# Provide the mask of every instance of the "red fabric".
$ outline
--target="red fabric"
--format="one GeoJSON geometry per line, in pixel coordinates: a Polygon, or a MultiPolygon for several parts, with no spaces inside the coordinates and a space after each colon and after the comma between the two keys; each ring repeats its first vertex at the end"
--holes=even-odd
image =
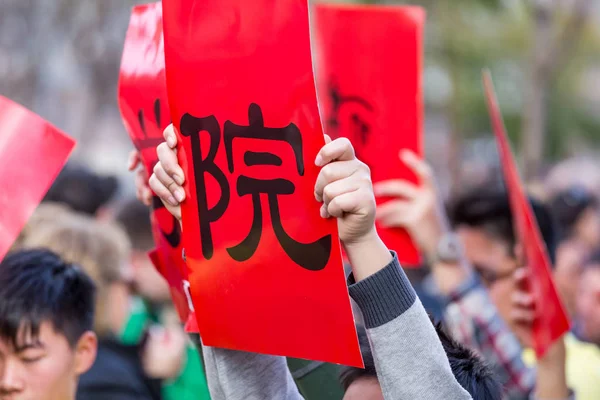
{"type": "Polygon", "coordinates": [[[552,343],[559,338],[570,329],[570,323],[554,283],[551,272],[551,262],[530,204],[524,191],[523,187],[506,133],[490,73],[483,74],[485,94],[503,168],[505,182],[510,200],[515,225],[519,241],[523,246],[531,278],[529,282],[529,287],[536,299],[536,318],[533,325],[533,333],[534,347],[538,358],[543,356],[552,343]]]}
{"type": "Polygon", "coordinates": [[[58,129],[37,115],[10,100],[0,96],[0,156],[3,161],[0,171],[0,185],[2,192],[0,199],[0,260],[5,256],[29,218],[39,204],[71,154],[76,142],[58,129]]]}
{"type": "Polygon", "coordinates": [[[307,0],[278,1],[274,0],[182,0],[163,2],[167,83],[171,113],[180,141],[180,163],[189,177],[185,185],[187,199],[182,206],[185,244],[193,299],[204,345],[354,365],[362,365],[342,264],[336,221],[319,217],[320,204],[314,198],[314,187],[319,170],[313,162],[324,141],[316,99],[310,49],[307,0]]]}
{"type": "MultiPolygon", "coordinates": [[[[417,183],[417,178],[399,159],[400,149],[409,149],[423,157],[423,95],[421,85],[425,12],[421,7],[407,6],[396,6],[390,7],[317,4],[315,8],[316,32],[319,39],[319,64],[318,68],[319,98],[326,133],[333,137],[347,137],[353,142],[357,156],[370,167],[374,182],[391,179],[404,179],[417,183]]],[[[419,266],[421,259],[418,250],[404,229],[388,229],[378,226],[378,232],[388,247],[397,251],[400,262],[405,266],[419,266]]],[[[379,198],[378,203],[386,202],[386,198],[379,198]]]]}
{"type": "MultiPolygon", "coordinates": [[[[162,4],[158,2],[134,7],[132,13],[125,41],[121,66],[118,93],[119,106],[125,126],[136,148],[139,152],[149,177],[157,160],[156,147],[164,141],[163,130],[171,123],[170,118],[165,79],[164,42],[162,23],[162,4]]],[[[184,288],[187,277],[187,270],[182,259],[183,244],[181,238],[181,229],[179,223],[164,207],[159,198],[155,196],[153,200],[152,227],[157,250],[162,256],[154,259],[155,265],[169,284],[173,302],[183,323],[187,322],[190,314],[184,288]]]]}

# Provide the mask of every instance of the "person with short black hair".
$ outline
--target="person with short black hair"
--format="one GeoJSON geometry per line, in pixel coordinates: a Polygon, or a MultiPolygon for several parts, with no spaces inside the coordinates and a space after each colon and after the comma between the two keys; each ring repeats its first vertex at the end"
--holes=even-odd
{"type": "MultiPolygon", "coordinates": [[[[443,328],[441,324],[435,324],[436,331],[449,360],[452,371],[459,384],[468,391],[474,400],[502,400],[502,387],[496,378],[491,368],[475,353],[452,339],[443,328]]],[[[364,364],[364,369],[354,367],[342,366],[340,372],[340,382],[345,392],[344,400],[362,400],[366,399],[373,400],[382,400],[383,396],[379,383],[375,364],[365,329],[359,326],[357,329],[360,346],[364,364]]]]}
{"type": "MultiPolygon", "coordinates": [[[[566,383],[564,339],[557,340],[546,354],[538,360],[537,369],[530,368],[523,359],[523,349],[531,346],[532,322],[535,316],[533,295],[525,289],[529,278],[522,246],[517,239],[508,193],[486,186],[480,187],[465,194],[452,203],[447,216],[442,206],[431,167],[412,152],[402,152],[401,159],[419,178],[420,185],[402,180],[391,180],[375,184],[376,194],[393,199],[378,207],[379,222],[385,226],[406,229],[420,249],[432,271],[431,281],[444,305],[444,322],[457,341],[477,351],[494,369],[502,383],[508,399],[547,398],[567,399],[573,396],[566,383]]],[[[557,234],[552,215],[540,201],[529,199],[550,256],[554,262],[557,242],[557,234]]]]}
{"type": "Polygon", "coordinates": [[[69,163],[60,173],[50,188],[43,200],[45,202],[52,202],[66,205],[72,210],[76,212],[92,216],[97,216],[102,209],[110,202],[118,190],[119,186],[117,178],[113,176],[102,176],[95,173],[83,165],[69,163]]]}
{"type": "Polygon", "coordinates": [[[161,380],[172,378],[181,366],[185,340],[185,336],[161,330],[149,330],[145,340],[131,345],[122,343],[118,338],[124,327],[129,315],[131,300],[128,258],[130,251],[130,242],[125,232],[117,224],[107,221],[103,222],[83,214],[70,213],[54,223],[42,226],[26,238],[23,243],[24,248],[47,248],[61,255],[64,259],[78,264],[93,280],[97,289],[94,331],[98,337],[98,351],[95,363],[80,379],[77,394],[77,400],[161,400],[161,380]],[[167,351],[163,350],[165,342],[169,344],[167,351]],[[160,363],[153,362],[156,357],[160,357],[160,363]],[[169,341],[163,340],[167,336],[171,337],[169,341]],[[158,366],[158,370],[149,368],[158,366]]]}
{"type": "Polygon", "coordinates": [[[46,400],[74,400],[80,376],[90,369],[96,357],[97,339],[93,331],[95,304],[95,286],[91,279],[77,266],[65,262],[51,251],[32,249],[9,254],[0,264],[0,398],[15,400],[25,399],[46,400]]]}
{"type": "Polygon", "coordinates": [[[588,190],[581,186],[573,186],[553,196],[549,203],[551,209],[556,218],[561,230],[561,240],[574,239],[584,244],[590,249],[594,249],[600,245],[600,205],[597,198],[588,190]]]}

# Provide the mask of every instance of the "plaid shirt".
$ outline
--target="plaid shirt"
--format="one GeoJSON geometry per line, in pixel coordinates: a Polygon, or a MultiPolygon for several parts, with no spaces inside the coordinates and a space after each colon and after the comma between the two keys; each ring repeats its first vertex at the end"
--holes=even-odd
{"type": "Polygon", "coordinates": [[[447,303],[444,313],[444,321],[455,339],[479,353],[494,368],[505,388],[505,398],[512,400],[528,399],[535,385],[535,370],[526,366],[522,359],[522,347],[498,313],[496,308],[492,303],[485,289],[474,274],[470,279],[446,299],[447,303]]]}

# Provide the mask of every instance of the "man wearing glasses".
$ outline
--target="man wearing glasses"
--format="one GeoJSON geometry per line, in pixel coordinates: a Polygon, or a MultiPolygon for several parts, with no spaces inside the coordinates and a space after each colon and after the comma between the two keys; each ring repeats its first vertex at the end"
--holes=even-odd
{"type": "MultiPolygon", "coordinates": [[[[524,287],[527,277],[512,223],[512,215],[507,194],[502,191],[478,188],[453,203],[448,216],[441,205],[431,168],[414,154],[405,152],[399,157],[420,179],[418,186],[404,180],[391,180],[373,185],[376,195],[393,198],[378,207],[377,216],[382,226],[406,228],[421,251],[429,268],[436,294],[442,299],[444,320],[454,337],[461,343],[478,351],[495,369],[504,385],[507,398],[511,400],[548,397],[558,399],[569,398],[564,369],[565,362],[563,342],[559,340],[555,351],[549,351],[548,356],[538,362],[537,369],[528,368],[522,360],[523,349],[531,345],[531,323],[534,317],[532,296],[527,295],[524,287]]],[[[556,246],[555,230],[551,215],[541,203],[532,200],[532,206],[553,263],[556,246]]]]}

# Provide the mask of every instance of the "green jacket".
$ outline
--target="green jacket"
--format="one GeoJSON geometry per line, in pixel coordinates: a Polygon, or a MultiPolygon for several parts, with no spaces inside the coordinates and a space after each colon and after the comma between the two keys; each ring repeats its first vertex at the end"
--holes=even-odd
{"type": "MultiPolygon", "coordinates": [[[[210,398],[204,370],[202,362],[194,345],[190,343],[187,349],[187,361],[179,377],[171,381],[163,382],[162,396],[164,400],[210,400],[210,398]]],[[[127,322],[121,334],[121,341],[125,344],[137,344],[141,339],[143,332],[149,324],[160,323],[158,316],[152,313],[141,299],[136,299],[133,306],[127,322]]]]}

